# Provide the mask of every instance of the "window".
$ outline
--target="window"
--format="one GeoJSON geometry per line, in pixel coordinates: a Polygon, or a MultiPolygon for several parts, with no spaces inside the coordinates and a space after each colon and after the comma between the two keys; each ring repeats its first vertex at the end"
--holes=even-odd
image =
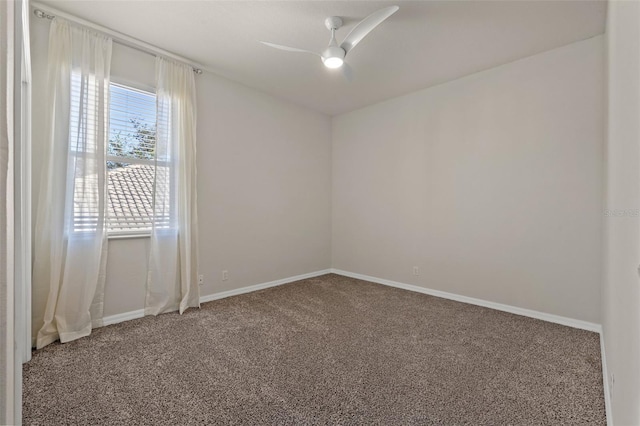
{"type": "Polygon", "coordinates": [[[110,84],[110,111],[109,138],[107,151],[108,195],[108,230],[110,234],[138,234],[151,232],[153,209],[153,191],[155,172],[156,106],[156,94],[114,83],[110,84]]]}

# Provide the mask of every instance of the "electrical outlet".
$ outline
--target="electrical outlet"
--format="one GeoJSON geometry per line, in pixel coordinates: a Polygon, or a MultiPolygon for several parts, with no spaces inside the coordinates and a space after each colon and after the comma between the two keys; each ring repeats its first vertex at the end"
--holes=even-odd
{"type": "Polygon", "coordinates": [[[418,266],[414,266],[413,269],[413,275],[415,276],[419,276],[420,274],[419,268],[418,266]]]}
{"type": "Polygon", "coordinates": [[[201,287],[204,283],[204,275],[198,275],[198,283],[201,287]]]}
{"type": "Polygon", "coordinates": [[[228,272],[227,270],[223,270],[222,273],[222,281],[224,281],[228,280],[229,276],[228,272]]]}

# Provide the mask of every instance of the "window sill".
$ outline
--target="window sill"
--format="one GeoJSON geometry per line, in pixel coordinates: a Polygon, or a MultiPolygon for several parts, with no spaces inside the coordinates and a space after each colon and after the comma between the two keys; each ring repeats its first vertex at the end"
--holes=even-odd
{"type": "Polygon", "coordinates": [[[134,233],[130,234],[122,233],[115,233],[111,234],[108,234],[108,240],[134,239],[148,238],[152,237],[150,233],[134,233]]]}

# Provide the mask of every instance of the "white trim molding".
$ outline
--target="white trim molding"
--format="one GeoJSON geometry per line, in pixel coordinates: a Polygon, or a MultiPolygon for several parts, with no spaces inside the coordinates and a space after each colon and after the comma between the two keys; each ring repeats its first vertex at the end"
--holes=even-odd
{"type": "MultiPolygon", "coordinates": [[[[231,290],[211,294],[200,297],[200,303],[204,303],[229,297],[252,292],[269,288],[297,281],[315,277],[331,273],[331,269],[327,269],[290,277],[231,290]]],[[[144,309],[137,310],[103,317],[102,326],[106,326],[144,317],[144,309]]]]}
{"type": "Polygon", "coordinates": [[[610,386],[608,369],[607,366],[605,346],[604,335],[604,328],[600,333],[601,360],[602,364],[603,385],[604,391],[605,408],[606,416],[607,426],[613,426],[612,407],[611,403],[612,395],[612,390],[610,386]]]}
{"type": "Polygon", "coordinates": [[[331,269],[327,269],[291,277],[259,284],[222,292],[214,293],[213,294],[200,297],[200,303],[203,303],[237,295],[248,293],[273,287],[297,281],[315,277],[331,273],[331,269]]]}
{"type": "Polygon", "coordinates": [[[602,325],[584,321],[537,311],[479,299],[427,288],[398,282],[336,269],[331,269],[331,272],[339,275],[412,291],[442,298],[484,307],[542,320],[584,330],[600,333],[602,325]]]}
{"type": "Polygon", "coordinates": [[[102,326],[106,326],[130,320],[142,318],[144,315],[144,309],[137,310],[108,316],[105,316],[102,321],[102,326]]]}

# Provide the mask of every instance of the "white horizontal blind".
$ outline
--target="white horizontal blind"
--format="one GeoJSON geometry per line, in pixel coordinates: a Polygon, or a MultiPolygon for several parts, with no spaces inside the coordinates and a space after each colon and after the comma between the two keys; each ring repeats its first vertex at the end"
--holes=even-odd
{"type": "MultiPolygon", "coordinates": [[[[155,147],[156,129],[156,94],[118,84],[110,83],[109,140],[107,149],[108,231],[112,234],[137,234],[150,232],[153,220],[154,182],[156,175],[155,147]]],[[[96,124],[84,119],[81,110],[94,103],[94,99],[81,98],[81,85],[86,84],[78,73],[73,73],[71,83],[70,148],[72,162],[92,160],[91,156],[77,154],[95,151],[95,142],[86,137],[96,124]]],[[[98,200],[86,196],[96,191],[87,191],[88,187],[98,185],[98,176],[75,177],[73,206],[74,212],[73,228],[75,232],[89,231],[96,228],[98,216],[98,200]]],[[[155,219],[157,228],[166,226],[167,218],[159,217],[155,219]]],[[[160,161],[159,168],[166,167],[165,163],[160,161]]]]}
{"type": "Polygon", "coordinates": [[[153,218],[153,193],[155,173],[156,107],[156,98],[155,94],[112,83],[110,87],[110,124],[107,157],[108,187],[108,228],[110,233],[143,233],[150,232],[153,218]]]}

